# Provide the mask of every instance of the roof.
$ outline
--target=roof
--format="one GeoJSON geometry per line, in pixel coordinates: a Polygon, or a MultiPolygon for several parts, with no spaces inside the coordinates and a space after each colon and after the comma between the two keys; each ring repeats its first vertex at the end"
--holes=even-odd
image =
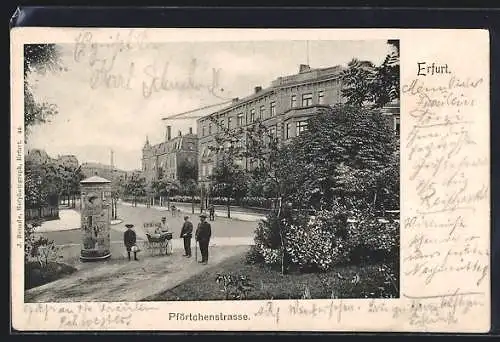
{"type": "Polygon", "coordinates": [[[92,176],[90,177],[85,179],[80,182],[80,183],[84,184],[88,184],[95,183],[93,184],[106,183],[110,183],[112,182],[104,178],[97,176],[92,176]]]}

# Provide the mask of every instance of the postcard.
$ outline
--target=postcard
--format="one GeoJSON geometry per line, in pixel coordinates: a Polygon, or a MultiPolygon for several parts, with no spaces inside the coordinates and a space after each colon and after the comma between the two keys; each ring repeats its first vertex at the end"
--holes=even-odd
{"type": "Polygon", "coordinates": [[[253,331],[488,332],[490,327],[489,31],[476,29],[296,29],[52,28],[31,27],[11,29],[11,196],[11,291],[12,328],[21,331],[253,331]]]}

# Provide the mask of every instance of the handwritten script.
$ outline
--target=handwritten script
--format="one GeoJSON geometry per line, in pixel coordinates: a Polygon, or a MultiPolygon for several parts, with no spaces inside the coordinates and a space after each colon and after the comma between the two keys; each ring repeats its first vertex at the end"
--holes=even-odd
{"type": "Polygon", "coordinates": [[[117,34],[109,37],[109,43],[96,42],[91,32],[83,32],[76,37],[73,58],[77,64],[84,64],[90,70],[89,85],[91,89],[99,89],[103,88],[128,90],[139,89],[144,98],[149,98],[156,93],[176,90],[181,91],[204,91],[213,96],[224,99],[224,89],[221,85],[221,68],[211,68],[207,71],[201,66],[196,58],[192,58],[182,65],[174,65],[168,58],[168,52],[162,44],[149,42],[147,38],[147,31],[133,31],[127,33],[117,34]],[[182,72],[175,74],[171,69],[182,70],[182,72]],[[143,62],[147,58],[151,59],[142,64],[138,63],[137,59],[143,62]]]}
{"type": "Polygon", "coordinates": [[[358,317],[363,317],[367,319],[388,318],[395,320],[404,320],[411,326],[424,329],[430,325],[442,322],[449,325],[458,323],[460,317],[466,315],[474,308],[485,306],[481,292],[464,292],[457,289],[455,291],[431,296],[420,297],[414,296],[405,296],[406,301],[402,303],[395,300],[373,299],[366,306],[354,301],[333,300],[325,301],[311,301],[297,300],[290,304],[284,304],[270,301],[259,307],[253,318],[260,319],[271,319],[278,325],[282,320],[298,318],[309,318],[327,320],[340,324],[344,321],[349,321],[358,317]]]}
{"type": "Polygon", "coordinates": [[[90,303],[80,303],[75,306],[71,305],[64,306],[47,303],[33,304],[25,304],[24,311],[27,316],[28,323],[35,322],[39,323],[57,321],[59,324],[59,328],[86,329],[98,329],[121,328],[129,326],[132,322],[135,314],[140,313],[147,313],[151,314],[159,308],[155,305],[144,303],[131,303],[126,302],[122,303],[101,303],[96,306],[90,303]]]}

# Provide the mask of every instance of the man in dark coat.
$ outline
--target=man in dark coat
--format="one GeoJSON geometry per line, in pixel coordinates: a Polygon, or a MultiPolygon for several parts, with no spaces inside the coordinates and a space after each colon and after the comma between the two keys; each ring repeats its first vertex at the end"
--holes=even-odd
{"type": "Polygon", "coordinates": [[[181,230],[180,237],[183,238],[184,242],[184,246],[185,252],[184,256],[189,257],[187,258],[191,257],[191,243],[193,228],[193,224],[189,221],[189,217],[185,215],[184,219],[184,223],[183,226],[181,230]]]}
{"type": "Polygon", "coordinates": [[[128,259],[130,262],[131,258],[131,251],[133,251],[134,255],[134,260],[138,260],[137,257],[136,235],[135,231],[132,228],[135,226],[132,224],[127,224],[125,225],[127,229],[124,233],[124,244],[126,248],[128,255],[128,259]]]}
{"type": "Polygon", "coordinates": [[[196,240],[199,244],[202,257],[201,263],[205,265],[208,263],[208,249],[209,243],[211,236],[211,225],[206,221],[207,215],[202,213],[200,216],[200,222],[198,225],[196,232],[196,240]]]}

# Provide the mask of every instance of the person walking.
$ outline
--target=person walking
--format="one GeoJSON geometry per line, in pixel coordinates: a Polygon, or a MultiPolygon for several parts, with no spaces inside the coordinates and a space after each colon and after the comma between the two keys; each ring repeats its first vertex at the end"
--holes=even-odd
{"type": "Polygon", "coordinates": [[[211,204],[209,208],[209,219],[210,221],[214,221],[215,219],[215,208],[213,204],[211,204]]]}
{"type": "Polygon", "coordinates": [[[128,258],[129,262],[131,259],[131,252],[135,253],[134,254],[134,260],[139,260],[137,257],[138,248],[136,245],[136,234],[134,230],[133,229],[134,225],[132,224],[127,224],[124,226],[128,229],[124,232],[124,244],[126,248],[128,256],[128,258]]]}
{"type": "Polygon", "coordinates": [[[199,244],[202,257],[201,263],[205,265],[208,263],[208,249],[209,243],[211,236],[211,225],[206,221],[207,215],[203,213],[200,216],[200,222],[197,227],[196,233],[195,234],[196,240],[199,244]]]}
{"type": "Polygon", "coordinates": [[[191,256],[191,242],[193,229],[193,225],[189,220],[189,216],[185,216],[184,219],[184,223],[181,230],[180,236],[182,239],[183,237],[185,254],[183,256],[190,258],[191,256]]]}

